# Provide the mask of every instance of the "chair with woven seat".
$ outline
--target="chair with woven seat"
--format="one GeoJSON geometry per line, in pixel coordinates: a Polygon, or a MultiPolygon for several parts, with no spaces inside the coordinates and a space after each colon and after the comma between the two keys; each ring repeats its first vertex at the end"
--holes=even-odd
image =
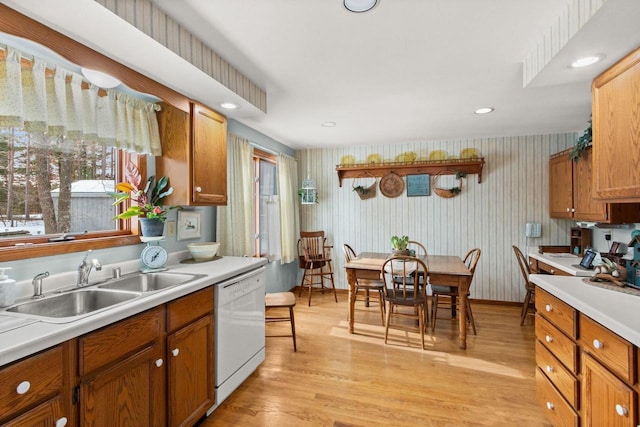
{"type": "MultiPolygon", "coordinates": [[[[435,329],[437,314],[437,310],[439,306],[451,307],[452,318],[456,318],[457,305],[456,301],[458,294],[458,287],[444,286],[435,284],[431,284],[432,296],[431,323],[433,333],[435,329]],[[441,301],[442,296],[448,298],[449,304],[445,301],[441,301]]],[[[469,289],[472,283],[476,267],[482,251],[478,247],[468,252],[464,259],[465,264],[471,273],[469,280],[469,289]]],[[[469,299],[467,299],[466,309],[467,319],[471,324],[474,335],[477,335],[474,317],[469,299]]],[[[467,296],[471,295],[468,291],[467,296]]]]}
{"type": "Polygon", "coordinates": [[[301,296],[303,288],[307,287],[309,292],[308,301],[310,307],[312,291],[317,288],[324,293],[325,288],[325,281],[329,282],[333,291],[335,302],[337,303],[337,295],[334,281],[331,256],[331,252],[332,246],[327,246],[324,231],[319,231],[305,232],[301,231],[298,243],[298,248],[299,266],[304,270],[299,292],[299,296],[301,296]],[[320,286],[314,287],[314,283],[320,286]]]}
{"type": "Polygon", "coordinates": [[[296,303],[295,295],[291,292],[278,292],[276,293],[267,293],[265,296],[265,323],[284,322],[290,322],[291,326],[291,334],[281,335],[265,335],[268,337],[292,337],[294,352],[297,351],[294,313],[293,308],[296,303]],[[288,308],[288,316],[280,315],[282,314],[273,315],[273,311],[279,311],[284,308],[288,308]]]}
{"type": "MultiPolygon", "coordinates": [[[[364,291],[364,301],[367,306],[370,301],[370,296],[375,294],[377,303],[378,303],[380,310],[382,324],[384,325],[385,319],[385,308],[383,288],[384,284],[379,278],[378,280],[360,277],[356,276],[356,284],[355,289],[356,301],[358,301],[358,296],[364,291]]],[[[345,260],[347,263],[356,258],[356,254],[352,247],[347,244],[343,244],[343,251],[345,256],[345,260]]]]}
{"type": "Polygon", "coordinates": [[[421,347],[425,350],[424,334],[427,321],[427,307],[426,286],[421,285],[421,277],[428,277],[428,270],[426,264],[419,258],[407,256],[394,256],[385,261],[382,268],[382,274],[384,285],[384,298],[387,305],[385,327],[385,345],[388,340],[388,333],[390,328],[411,332],[419,332],[421,336],[421,347]],[[415,329],[415,322],[419,323],[415,329]],[[403,310],[410,307],[412,310],[403,310]]]}
{"type": "Polygon", "coordinates": [[[530,308],[535,315],[535,285],[529,281],[529,276],[531,273],[528,262],[523,254],[517,246],[513,245],[513,249],[525,283],[526,293],[521,313],[521,320],[520,325],[523,326],[530,308]]]}

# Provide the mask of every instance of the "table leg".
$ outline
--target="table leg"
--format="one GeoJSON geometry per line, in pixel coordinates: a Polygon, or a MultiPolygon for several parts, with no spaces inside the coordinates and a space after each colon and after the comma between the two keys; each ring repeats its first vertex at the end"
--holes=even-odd
{"type": "Polygon", "coordinates": [[[349,302],[348,325],[349,323],[349,333],[354,334],[354,313],[356,294],[355,295],[356,274],[356,270],[348,268],[346,270],[347,281],[349,286],[348,294],[349,302]]]}
{"type": "Polygon", "coordinates": [[[466,340],[467,308],[467,301],[468,285],[467,280],[464,276],[459,278],[458,295],[458,300],[459,314],[458,318],[459,322],[459,345],[461,349],[466,349],[466,340]]]}

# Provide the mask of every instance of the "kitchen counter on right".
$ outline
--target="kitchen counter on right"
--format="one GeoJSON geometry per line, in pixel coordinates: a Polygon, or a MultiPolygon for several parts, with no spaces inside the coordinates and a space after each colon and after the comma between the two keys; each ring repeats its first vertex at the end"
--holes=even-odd
{"type": "Polygon", "coordinates": [[[640,323],[638,319],[638,313],[640,313],[640,296],[625,293],[603,288],[586,283],[581,277],[562,276],[539,274],[532,274],[529,279],[538,286],[625,339],[635,345],[640,347],[640,323]]]}
{"type": "MultiPolygon", "coordinates": [[[[588,277],[593,275],[593,270],[585,269],[578,265],[582,258],[578,256],[568,253],[540,253],[536,250],[531,250],[534,248],[529,248],[528,256],[562,272],[566,275],[588,277]]],[[[551,274],[559,274],[558,272],[550,271],[546,271],[551,274]]]]}

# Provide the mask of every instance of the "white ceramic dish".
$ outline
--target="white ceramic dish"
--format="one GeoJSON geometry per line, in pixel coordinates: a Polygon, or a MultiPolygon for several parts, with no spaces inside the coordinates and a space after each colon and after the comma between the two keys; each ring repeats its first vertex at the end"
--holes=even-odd
{"type": "Polygon", "coordinates": [[[188,250],[195,261],[204,261],[213,259],[216,255],[219,248],[220,244],[219,242],[197,242],[195,243],[191,243],[187,245],[188,250]]]}

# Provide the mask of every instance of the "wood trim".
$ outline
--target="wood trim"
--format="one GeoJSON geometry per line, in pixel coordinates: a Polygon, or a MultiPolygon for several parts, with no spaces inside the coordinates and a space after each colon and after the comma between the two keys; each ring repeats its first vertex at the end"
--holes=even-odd
{"type": "Polygon", "coordinates": [[[592,94],[597,89],[601,87],[627,70],[633,67],[640,62],[640,47],[619,60],[612,66],[599,75],[595,77],[592,83],[592,94]]]}
{"type": "Polygon", "coordinates": [[[0,4],[0,31],[33,41],[54,51],[70,61],[80,66],[99,70],[119,79],[131,89],[156,96],[184,111],[189,113],[189,98],[161,84],[90,48],[14,10],[4,4],[0,4]]]}

